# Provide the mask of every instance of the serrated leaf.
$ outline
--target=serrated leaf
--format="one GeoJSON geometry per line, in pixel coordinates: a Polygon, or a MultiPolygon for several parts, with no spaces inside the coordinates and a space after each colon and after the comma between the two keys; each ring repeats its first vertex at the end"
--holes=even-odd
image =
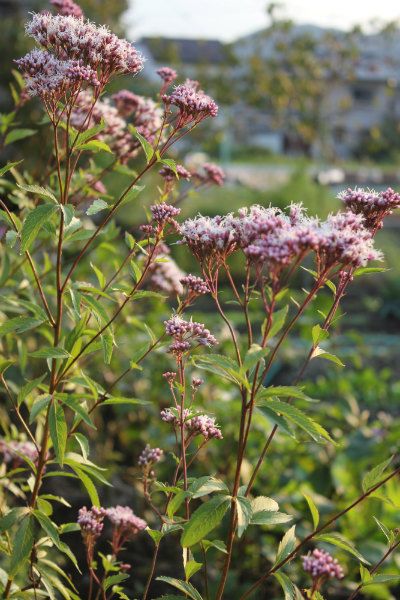
{"type": "Polygon", "coordinates": [[[251,503],[249,499],[244,497],[238,496],[236,499],[236,505],[238,529],[238,537],[241,537],[251,521],[253,511],[251,503]]]}
{"type": "Polygon", "coordinates": [[[355,270],[353,274],[355,277],[367,274],[371,274],[388,271],[390,269],[388,269],[384,267],[360,267],[356,269],[355,270]]]}
{"type": "Polygon", "coordinates": [[[56,359],[61,359],[68,358],[72,355],[63,348],[51,347],[43,348],[28,354],[30,356],[35,358],[56,359]]]}
{"type": "Polygon", "coordinates": [[[92,152],[96,152],[105,151],[105,152],[113,154],[113,152],[109,145],[103,141],[99,140],[90,140],[90,141],[80,144],[75,147],[76,150],[82,151],[87,150],[92,152]]]}
{"type": "Polygon", "coordinates": [[[282,415],[290,421],[295,424],[308,434],[313,439],[317,442],[320,443],[325,440],[331,443],[336,444],[327,431],[318,423],[294,406],[290,404],[281,401],[276,398],[271,398],[267,400],[261,400],[259,404],[263,407],[264,403],[266,407],[282,415]]]}
{"type": "Polygon", "coordinates": [[[229,489],[224,482],[211,476],[205,476],[195,480],[189,487],[189,491],[194,499],[210,494],[214,492],[220,492],[229,493],[229,489]]]}
{"type": "Polygon", "coordinates": [[[262,359],[267,355],[270,350],[269,348],[263,348],[257,344],[252,344],[245,356],[243,363],[243,367],[245,371],[250,370],[262,359]]]}
{"type": "Polygon", "coordinates": [[[206,551],[207,551],[211,548],[217,549],[219,551],[223,553],[227,554],[226,543],[221,540],[212,540],[212,541],[204,539],[201,543],[205,550],[206,551]]]}
{"type": "Polygon", "coordinates": [[[23,162],[21,159],[20,161],[12,162],[7,163],[6,165],[1,168],[0,169],[0,177],[1,177],[16,166],[23,162]]]}
{"type": "Polygon", "coordinates": [[[20,333],[30,330],[39,326],[44,322],[42,319],[37,319],[30,317],[21,317],[23,316],[10,319],[6,321],[0,325],[0,336],[13,332],[20,333]]]}
{"type": "MultiPolygon", "coordinates": [[[[19,188],[35,195],[52,201],[52,203],[57,204],[58,201],[52,191],[47,189],[42,186],[36,185],[21,184],[17,184],[19,188]]],[[[48,206],[46,205],[40,205],[43,206],[48,206]]],[[[53,207],[56,208],[58,207],[53,207]]]]}
{"type": "Polygon", "coordinates": [[[189,498],[191,494],[187,491],[181,490],[174,496],[168,504],[167,511],[168,517],[171,519],[182,504],[184,502],[186,498],[189,498]]]}
{"type": "Polygon", "coordinates": [[[58,402],[53,400],[52,404],[50,405],[49,416],[49,422],[50,434],[57,460],[61,467],[64,463],[64,458],[67,439],[67,425],[65,419],[63,408],[58,402]]]}
{"type": "Polygon", "coordinates": [[[42,382],[46,375],[45,374],[33,380],[28,382],[22,386],[18,393],[17,400],[18,405],[19,405],[24,401],[25,401],[27,396],[42,382]]]}
{"type": "Polygon", "coordinates": [[[19,570],[24,567],[24,563],[31,553],[34,541],[34,520],[29,514],[22,519],[15,535],[9,570],[9,577],[14,578],[19,570]]]}
{"type": "Polygon", "coordinates": [[[45,223],[48,222],[58,209],[57,206],[50,204],[43,204],[32,210],[27,216],[22,226],[21,235],[21,247],[22,251],[28,250],[33,241],[37,238],[38,233],[45,223]]]}
{"type": "Polygon", "coordinates": [[[124,581],[130,577],[125,573],[117,573],[119,574],[112,575],[107,577],[104,582],[104,590],[107,590],[114,585],[124,581]]]}
{"type": "Polygon", "coordinates": [[[312,328],[312,337],[313,343],[316,347],[317,346],[319,342],[324,340],[328,338],[329,334],[327,330],[320,328],[322,327],[318,324],[312,328]]]}
{"type": "Polygon", "coordinates": [[[157,578],[158,581],[162,581],[174,587],[180,591],[184,592],[186,596],[187,596],[193,600],[202,600],[202,598],[198,591],[188,582],[187,582],[171,577],[162,576],[157,578]]]}
{"type": "Polygon", "coordinates": [[[86,213],[88,215],[93,215],[98,213],[99,212],[108,208],[108,203],[101,199],[96,199],[90,206],[87,210],[86,213]]]}
{"type": "Polygon", "coordinates": [[[379,464],[370,471],[365,475],[362,481],[362,488],[364,492],[368,491],[371,488],[378,483],[382,478],[383,473],[392,461],[393,457],[391,457],[379,464]]]}
{"type": "Polygon", "coordinates": [[[312,498],[308,494],[304,493],[303,494],[303,495],[309,507],[311,514],[313,522],[314,530],[317,529],[319,522],[319,512],[312,498]]]}
{"type": "Polygon", "coordinates": [[[370,564],[355,547],[352,542],[348,541],[345,537],[338,533],[333,532],[326,534],[320,534],[313,539],[319,540],[336,546],[342,549],[351,554],[357,558],[363,563],[368,565],[370,564]]]}
{"type": "Polygon", "coordinates": [[[207,534],[218,526],[229,507],[231,502],[230,498],[225,496],[217,496],[202,505],[195,511],[186,525],[181,540],[181,545],[184,547],[190,547],[202,540],[207,534]]]}
{"type": "Polygon", "coordinates": [[[48,405],[51,400],[51,396],[49,395],[43,395],[37,399],[32,406],[30,413],[29,420],[29,424],[32,424],[40,413],[44,411],[44,410],[48,405]]]}
{"type": "Polygon", "coordinates": [[[277,554],[275,561],[275,565],[286,559],[294,549],[296,544],[295,529],[295,524],[286,532],[279,544],[277,554]]]}

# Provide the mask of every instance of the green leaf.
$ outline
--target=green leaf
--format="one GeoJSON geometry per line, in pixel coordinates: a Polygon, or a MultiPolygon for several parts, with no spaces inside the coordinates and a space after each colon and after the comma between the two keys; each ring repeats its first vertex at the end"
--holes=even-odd
{"type": "Polygon", "coordinates": [[[254,514],[251,519],[251,525],[275,525],[280,524],[287,523],[293,520],[293,517],[285,513],[277,511],[261,511],[254,514]]]}
{"type": "Polygon", "coordinates": [[[175,578],[162,576],[157,578],[158,581],[162,581],[174,587],[180,591],[184,592],[186,596],[187,596],[193,600],[202,600],[202,598],[198,591],[189,583],[175,578]]]}
{"type": "Polygon", "coordinates": [[[38,398],[37,399],[32,406],[30,413],[29,420],[29,424],[32,424],[40,413],[46,408],[51,400],[51,396],[47,394],[48,395],[43,395],[38,398]]]}
{"type": "Polygon", "coordinates": [[[87,150],[90,151],[95,152],[104,151],[113,154],[113,152],[108,144],[103,141],[99,140],[90,140],[90,141],[77,145],[75,149],[81,151],[87,150]]]}
{"type": "Polygon", "coordinates": [[[229,489],[224,482],[211,476],[205,476],[200,478],[199,478],[192,482],[189,488],[189,491],[194,499],[210,494],[214,492],[220,492],[229,493],[229,489]]]}
{"type": "Polygon", "coordinates": [[[22,251],[28,250],[33,241],[37,238],[38,233],[45,223],[49,221],[50,219],[58,209],[56,206],[49,204],[43,204],[32,210],[27,216],[23,224],[21,234],[21,247],[22,251]]]}
{"type": "Polygon", "coordinates": [[[365,475],[362,481],[362,488],[364,492],[368,491],[371,488],[378,483],[379,483],[382,478],[384,472],[392,461],[393,457],[390,458],[374,467],[372,470],[365,475]]]}
{"type": "Polygon", "coordinates": [[[176,494],[168,504],[167,513],[169,518],[172,519],[173,516],[180,507],[185,500],[186,498],[190,497],[190,492],[182,490],[176,494]]]}
{"type": "Polygon", "coordinates": [[[96,429],[95,425],[90,417],[86,408],[80,404],[78,400],[73,398],[69,397],[63,400],[63,404],[69,407],[73,411],[89,426],[94,429],[96,429]]]}
{"type": "Polygon", "coordinates": [[[146,530],[145,530],[152,539],[157,546],[161,540],[164,536],[164,534],[162,531],[150,529],[151,528],[146,528],[146,530]]]}
{"type": "MultiPolygon", "coordinates": [[[[38,185],[17,184],[19,188],[30,193],[32,193],[37,196],[51,200],[56,205],[58,201],[52,191],[48,190],[48,189],[38,185]]],[[[46,204],[42,206],[47,206],[46,204]]]]}
{"type": "Polygon", "coordinates": [[[310,402],[312,399],[304,393],[300,387],[294,386],[270,386],[265,388],[261,388],[257,395],[257,399],[276,398],[293,398],[302,400],[310,402]]]}
{"type": "Polygon", "coordinates": [[[49,518],[49,517],[42,512],[38,510],[34,510],[33,513],[34,516],[37,520],[42,528],[50,538],[56,546],[58,548],[60,548],[61,542],[57,528],[53,522],[49,518]]]}
{"type": "Polygon", "coordinates": [[[36,133],[36,130],[19,128],[21,129],[14,129],[8,133],[5,139],[4,144],[4,145],[8,145],[14,142],[24,139],[33,135],[36,133]]]}
{"type": "Polygon", "coordinates": [[[39,386],[39,385],[43,380],[46,376],[45,374],[33,380],[28,382],[20,389],[18,393],[17,400],[18,405],[20,405],[35,388],[39,386]]]}
{"type": "Polygon", "coordinates": [[[197,572],[202,568],[203,564],[195,561],[196,560],[188,560],[185,566],[185,577],[187,581],[197,572]]]}
{"type": "Polygon", "coordinates": [[[333,532],[326,534],[320,534],[313,539],[322,541],[333,545],[338,547],[351,554],[357,558],[366,565],[370,564],[354,546],[352,542],[348,541],[345,537],[338,533],[333,532]]]}
{"type": "Polygon", "coordinates": [[[205,550],[206,551],[207,551],[211,548],[217,549],[219,551],[223,553],[227,554],[226,543],[220,540],[212,540],[212,541],[204,539],[201,543],[205,550]]]}
{"type": "Polygon", "coordinates": [[[72,355],[63,348],[51,347],[45,347],[31,353],[28,355],[35,358],[56,359],[61,359],[68,358],[72,355]]]}
{"type": "Polygon", "coordinates": [[[14,538],[14,541],[9,570],[9,577],[14,578],[19,570],[24,567],[24,563],[31,553],[34,541],[34,521],[31,515],[26,515],[21,521],[14,538]]]}
{"type": "Polygon", "coordinates": [[[374,576],[371,581],[362,584],[365,586],[380,584],[392,583],[396,582],[400,580],[400,575],[398,574],[380,574],[374,576]]]}
{"type": "Polygon", "coordinates": [[[216,496],[199,507],[194,513],[185,527],[181,540],[181,545],[184,547],[188,547],[192,546],[204,538],[207,534],[218,526],[229,507],[231,502],[230,498],[225,496],[216,496]]]}
{"type": "MultiPolygon", "coordinates": [[[[272,338],[281,330],[285,323],[289,308],[289,306],[287,305],[281,309],[273,313],[273,318],[272,325],[268,333],[268,338],[272,338]]],[[[263,331],[264,330],[267,320],[264,323],[263,331]]]]}
{"type": "Polygon", "coordinates": [[[13,230],[9,230],[6,234],[6,243],[9,248],[13,248],[17,240],[18,236],[17,232],[13,230]]]}
{"type": "Polygon", "coordinates": [[[112,356],[114,344],[114,340],[113,335],[109,332],[105,333],[101,335],[101,340],[103,352],[103,359],[105,364],[110,364],[112,356]]]}
{"type": "Polygon", "coordinates": [[[355,277],[363,275],[384,272],[390,270],[384,267],[360,267],[355,270],[353,274],[355,277]]]}
{"type": "Polygon", "coordinates": [[[138,132],[136,128],[131,125],[130,124],[129,128],[132,134],[137,138],[141,145],[144,151],[148,165],[153,156],[154,156],[154,150],[150,143],[138,132]]]}
{"type": "Polygon", "coordinates": [[[53,401],[50,406],[49,415],[49,422],[50,434],[57,460],[61,467],[64,462],[64,457],[67,439],[67,426],[62,406],[57,401],[53,401]]]}
{"type": "Polygon", "coordinates": [[[262,406],[264,405],[274,411],[282,415],[290,421],[294,423],[309,435],[313,439],[317,442],[320,443],[325,440],[330,442],[336,444],[327,431],[319,424],[297,408],[290,404],[281,401],[276,398],[271,398],[268,400],[262,400],[260,404],[262,406]]]}
{"type": "Polygon", "coordinates": [[[314,530],[317,529],[319,522],[319,512],[312,498],[308,494],[304,493],[303,494],[303,495],[309,507],[311,514],[313,522],[314,530]]]}
{"type": "Polygon", "coordinates": [[[113,397],[105,400],[101,402],[100,406],[111,405],[143,405],[143,406],[151,404],[151,402],[139,399],[133,398],[117,397],[113,397]]]}
{"type": "Polygon", "coordinates": [[[318,346],[313,350],[313,352],[310,358],[314,358],[319,357],[334,363],[340,367],[344,367],[345,366],[339,358],[333,354],[330,353],[326,351],[322,348],[318,346]]]}
{"type": "Polygon", "coordinates": [[[0,325],[0,336],[13,332],[20,333],[30,330],[37,327],[43,323],[44,321],[40,319],[36,319],[31,317],[21,317],[23,316],[10,319],[6,321],[0,325]]]}
{"type": "Polygon", "coordinates": [[[91,502],[93,506],[100,506],[100,503],[98,494],[94,484],[90,477],[82,470],[75,465],[70,465],[84,486],[90,498],[91,502]]]}
{"type": "Polygon", "coordinates": [[[124,196],[124,197],[119,206],[120,208],[134,199],[139,195],[139,193],[145,189],[145,186],[143,186],[133,185],[129,190],[124,196]]]}
{"type": "Polygon", "coordinates": [[[9,171],[19,164],[23,162],[21,159],[20,161],[12,162],[7,163],[4,167],[0,168],[0,177],[1,177],[7,173],[9,171]]]}
{"type": "Polygon", "coordinates": [[[322,327],[318,324],[312,328],[312,335],[313,343],[316,347],[317,346],[319,342],[324,340],[329,337],[329,334],[327,330],[320,328],[322,327]]]}
{"type": "Polygon", "coordinates": [[[117,573],[119,574],[112,575],[107,577],[104,582],[104,588],[105,592],[107,590],[114,585],[123,581],[124,581],[130,577],[125,573],[117,573]]]}
{"type": "Polygon", "coordinates": [[[361,564],[359,565],[360,571],[360,575],[362,583],[364,584],[372,579],[372,577],[368,569],[361,564]]]}
{"type": "Polygon", "coordinates": [[[296,586],[294,585],[286,574],[280,572],[272,574],[277,580],[281,586],[284,593],[284,600],[296,600],[296,597],[302,597],[296,595],[296,586]]]}
{"type": "Polygon", "coordinates": [[[101,199],[96,199],[90,206],[87,210],[86,213],[88,215],[93,215],[98,213],[99,212],[108,208],[108,203],[101,199]]]}
{"type": "Polygon", "coordinates": [[[243,365],[244,371],[250,370],[262,359],[266,356],[270,350],[269,348],[263,348],[257,344],[252,344],[246,354],[244,358],[243,365]]]}
{"type": "Polygon", "coordinates": [[[279,544],[277,554],[275,561],[275,565],[286,559],[291,553],[294,549],[296,544],[295,529],[295,524],[286,532],[279,544]]]}
{"type": "Polygon", "coordinates": [[[29,512],[29,509],[25,507],[18,507],[12,509],[8,512],[2,517],[0,519],[0,533],[2,533],[9,530],[15,523],[20,522],[23,517],[29,512]]]}
{"type": "Polygon", "coordinates": [[[239,495],[236,499],[236,505],[238,528],[238,537],[241,537],[251,521],[252,513],[252,506],[250,500],[239,495]]]}

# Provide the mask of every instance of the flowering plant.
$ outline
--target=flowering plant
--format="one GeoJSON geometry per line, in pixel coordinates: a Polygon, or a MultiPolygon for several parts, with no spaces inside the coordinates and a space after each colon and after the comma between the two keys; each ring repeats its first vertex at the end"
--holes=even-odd
{"type": "MultiPolygon", "coordinates": [[[[26,82],[17,101],[17,109],[33,96],[40,97],[53,142],[47,164],[37,182],[15,162],[3,166],[1,175],[11,172],[17,185],[0,204],[4,238],[0,376],[11,417],[0,444],[3,460],[1,486],[0,550],[4,555],[0,586],[4,598],[128,598],[125,586],[131,566],[120,558],[126,547],[140,536],[150,538],[154,546],[145,582],[139,590],[143,600],[151,597],[161,542],[166,538],[183,549],[183,563],[172,577],[160,575],[156,580],[195,600],[224,598],[234,550],[252,527],[279,527],[293,520],[272,497],[254,494],[258,476],[278,431],[294,437],[296,432],[318,444],[336,445],[335,436],[308,414],[309,398],[300,384],[310,361],[324,359],[340,366],[342,361],[325,347],[341,301],[355,277],[379,269],[368,264],[384,258],[373,241],[386,216],[400,205],[400,195],[390,189],[380,193],[358,189],[342,192],[343,210],[322,220],[308,215],[301,203],[282,209],[254,205],[226,215],[180,219],[181,205],[190,189],[224,184],[225,175],[219,167],[208,163],[192,171],[166,156],[171,147],[206,119],[217,117],[218,105],[192,80],[170,89],[178,74],[167,66],[158,71],[162,83],[156,102],[123,89],[106,98],[107,84],[119,74],[137,75],[145,61],[133,45],[85,19],[80,8],[70,0],[52,0],[58,14],[47,12],[33,15],[25,30],[40,46],[16,62],[26,82]],[[162,426],[170,432],[171,448],[141,447],[137,467],[149,516],[142,520],[129,506],[102,507],[95,483],[108,485],[101,467],[88,458],[98,410],[125,404],[134,410],[147,405],[145,400],[122,396],[118,390],[122,380],[157,351],[170,366],[162,375],[170,406],[159,407],[162,426]],[[110,366],[131,316],[143,299],[164,301],[169,313],[159,337],[150,332],[150,340],[137,352],[131,353],[129,367],[109,381],[89,370],[93,359],[110,366]],[[320,294],[332,294],[328,311],[314,314],[310,344],[293,384],[273,387],[268,380],[281,349],[298,322],[320,294]],[[159,171],[158,201],[149,206],[148,218],[134,234],[124,232],[128,249],[123,259],[112,254],[122,235],[114,221],[118,209],[135,201],[147,172],[159,171]],[[211,403],[204,411],[199,401],[204,385],[200,371],[232,390],[240,418],[226,433],[211,403]],[[68,499],[55,492],[53,481],[80,481],[91,501],[91,508],[81,507],[73,522],[55,523],[56,505],[70,506],[68,499]],[[192,475],[197,460],[229,437],[235,440],[236,454],[219,463],[215,472],[192,475]],[[247,476],[243,471],[260,414],[272,425],[261,452],[247,476]],[[216,335],[189,314],[203,297],[211,302],[221,325],[216,335]],[[176,243],[193,256],[199,273],[186,275],[171,257],[171,243],[176,243]],[[110,172],[130,180],[117,198],[109,194],[103,178],[110,172]],[[80,531],[86,565],[79,564],[65,536],[80,531]],[[221,577],[209,579],[207,552],[216,552],[221,577]],[[169,481],[159,481],[157,475],[161,462],[172,464],[169,481]],[[298,289],[298,274],[306,272],[308,289],[298,289]],[[104,250],[114,257],[100,268],[98,260],[104,250]],[[226,542],[214,537],[226,524],[226,542]],[[240,277],[231,271],[234,260],[240,262],[240,277]],[[97,155],[113,155],[110,163],[97,161],[97,155]],[[72,575],[71,568],[86,570],[84,578],[72,575]],[[228,312],[227,303],[235,303],[235,321],[228,312]],[[83,269],[90,253],[92,273],[83,269]],[[108,553],[101,552],[104,539],[109,541],[108,553]],[[221,281],[228,285],[222,294],[221,281]]],[[[306,496],[314,528],[298,541],[294,525],[287,529],[262,574],[240,597],[248,598],[272,575],[281,586],[284,598],[321,598],[323,587],[331,580],[343,581],[346,572],[328,552],[313,545],[327,543],[347,551],[360,560],[362,580],[352,597],[373,579],[382,562],[367,570],[366,561],[350,541],[330,529],[338,519],[366,500],[400,473],[389,459],[366,475],[361,495],[322,523],[314,498],[306,496]],[[301,555],[308,545],[314,548],[303,557],[304,571],[311,576],[312,584],[300,591],[283,568],[301,555]]],[[[384,528],[389,542],[384,561],[398,546],[397,534],[384,528]]],[[[8,139],[21,139],[10,118],[8,139]]]]}

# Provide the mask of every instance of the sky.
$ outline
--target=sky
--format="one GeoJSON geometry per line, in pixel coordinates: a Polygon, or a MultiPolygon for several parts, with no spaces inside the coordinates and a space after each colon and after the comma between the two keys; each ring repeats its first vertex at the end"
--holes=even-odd
{"type": "MultiPolygon", "coordinates": [[[[268,0],[130,0],[131,6],[125,18],[131,38],[136,40],[145,35],[151,36],[213,38],[230,41],[266,26],[267,21],[265,9],[268,0]]],[[[345,29],[360,23],[366,26],[372,22],[400,19],[400,8],[395,0],[382,0],[378,3],[374,0],[336,0],[332,1],[320,0],[286,0],[282,14],[298,22],[311,23],[345,29]]]]}

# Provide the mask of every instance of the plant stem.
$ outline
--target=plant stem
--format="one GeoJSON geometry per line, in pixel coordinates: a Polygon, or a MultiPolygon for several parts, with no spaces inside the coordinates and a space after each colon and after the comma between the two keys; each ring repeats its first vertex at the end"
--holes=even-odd
{"type": "Polygon", "coordinates": [[[155,548],[151,565],[150,571],[145,587],[142,600],[147,600],[147,597],[151,583],[152,580],[154,575],[159,550],[160,542],[159,542],[155,544],[155,548]]]}
{"type": "MultiPolygon", "coordinates": [[[[393,552],[398,548],[400,544],[400,539],[396,543],[392,544],[386,552],[382,557],[371,569],[369,574],[373,575],[393,552]]],[[[348,600],[354,600],[358,595],[361,590],[364,586],[364,583],[360,583],[359,585],[353,592],[349,597],[348,600]]]]}

